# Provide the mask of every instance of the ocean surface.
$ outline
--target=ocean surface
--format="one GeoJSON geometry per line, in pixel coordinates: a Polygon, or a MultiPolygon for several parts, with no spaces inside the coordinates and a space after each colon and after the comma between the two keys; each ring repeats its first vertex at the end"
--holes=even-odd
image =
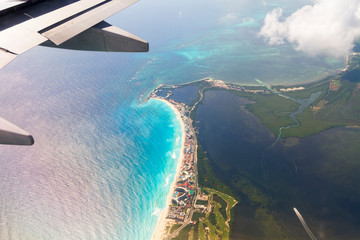
{"type": "Polygon", "coordinates": [[[173,179],[180,150],[181,129],[179,121],[167,104],[154,100],[143,103],[144,99],[151,90],[162,83],[170,84],[187,82],[210,76],[230,82],[257,84],[255,78],[268,82],[289,84],[316,80],[344,66],[343,61],[329,58],[312,58],[294,50],[291,46],[269,47],[257,35],[266,13],[276,7],[284,7],[285,15],[311,1],[300,1],[290,4],[285,1],[211,0],[189,1],[161,0],[157,1],[144,0],[110,18],[109,22],[148,40],[151,46],[151,52],[138,54],[81,52],[37,47],[19,57],[0,71],[0,115],[31,133],[36,140],[32,147],[0,146],[0,239],[150,239],[153,232],[173,179]]]}

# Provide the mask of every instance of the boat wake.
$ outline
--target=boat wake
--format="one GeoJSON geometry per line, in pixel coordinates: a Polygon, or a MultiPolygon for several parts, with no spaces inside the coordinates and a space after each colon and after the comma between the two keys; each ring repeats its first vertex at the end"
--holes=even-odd
{"type": "Polygon", "coordinates": [[[311,239],[313,240],[317,240],[317,239],[311,231],[304,219],[298,210],[294,207],[293,209],[295,213],[299,219],[302,225],[308,234],[311,239]]]}

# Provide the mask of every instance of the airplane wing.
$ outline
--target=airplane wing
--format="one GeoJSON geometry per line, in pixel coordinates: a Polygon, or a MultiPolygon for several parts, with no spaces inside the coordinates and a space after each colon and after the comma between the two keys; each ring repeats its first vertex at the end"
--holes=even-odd
{"type": "Polygon", "coordinates": [[[35,0],[20,1],[0,0],[0,69],[10,62],[18,55],[38,45],[42,44],[48,46],[79,50],[102,51],[131,52],[148,52],[149,46],[147,42],[127,32],[105,22],[103,20],[122,10],[138,1],[138,0],[50,0],[43,1],[35,0]]]}
{"type": "Polygon", "coordinates": [[[9,122],[2,118],[0,118],[0,143],[2,144],[15,145],[31,145],[35,142],[34,141],[33,137],[28,133],[15,125],[9,122]]]}
{"type": "MultiPolygon", "coordinates": [[[[0,0],[0,69],[9,63],[19,55],[38,45],[68,49],[94,51],[131,52],[147,52],[149,49],[149,44],[145,41],[123,30],[111,25],[103,20],[122,10],[138,1],[139,0],[0,0]]],[[[1,136],[5,131],[8,137],[9,131],[18,134],[12,127],[7,131],[6,130],[9,125],[4,123],[0,118],[0,144],[7,144],[1,136]],[[5,126],[5,130],[1,128],[5,126]]],[[[26,142],[31,145],[34,140],[26,142]]],[[[20,141],[19,144],[25,144],[20,141]]]]}

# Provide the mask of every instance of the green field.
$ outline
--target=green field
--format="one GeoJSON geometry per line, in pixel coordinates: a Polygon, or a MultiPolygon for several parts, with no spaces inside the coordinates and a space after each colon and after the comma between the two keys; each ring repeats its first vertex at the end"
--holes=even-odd
{"type": "Polygon", "coordinates": [[[244,96],[256,102],[255,103],[246,105],[246,109],[253,113],[254,115],[258,116],[262,124],[268,128],[273,134],[277,136],[279,131],[280,127],[289,125],[295,122],[290,118],[289,113],[298,109],[299,104],[293,101],[286,99],[275,94],[243,94],[242,92],[238,92],[230,91],[240,96],[244,96]]]}
{"type": "Polygon", "coordinates": [[[221,239],[225,240],[229,239],[230,229],[231,212],[232,208],[236,205],[237,201],[233,197],[210,188],[205,189],[209,196],[210,212],[194,212],[192,219],[194,222],[194,224],[190,224],[180,231],[179,235],[172,239],[221,239]]]}
{"type": "MultiPolygon", "coordinates": [[[[355,63],[346,72],[342,72],[335,76],[327,78],[321,81],[306,85],[304,90],[282,93],[283,95],[297,99],[305,99],[310,97],[312,93],[321,92],[321,95],[308,107],[301,113],[296,115],[296,118],[299,122],[299,126],[293,126],[283,130],[281,138],[294,137],[304,137],[315,134],[330,128],[342,126],[360,126],[360,77],[354,78],[354,74],[349,74],[355,71],[359,71],[358,57],[354,59],[355,63]],[[330,90],[330,82],[334,86],[336,90],[330,90]]],[[[239,91],[229,90],[231,92],[242,97],[246,97],[256,102],[245,107],[260,119],[262,124],[268,128],[275,136],[279,134],[279,128],[291,125],[295,123],[290,117],[290,113],[296,110],[299,105],[294,101],[280,96],[276,94],[252,94],[239,91]]]]}

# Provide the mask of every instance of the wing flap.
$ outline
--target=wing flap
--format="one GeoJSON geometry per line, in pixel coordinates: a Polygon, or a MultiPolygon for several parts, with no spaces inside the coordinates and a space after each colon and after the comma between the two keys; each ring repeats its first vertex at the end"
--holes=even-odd
{"type": "Polygon", "coordinates": [[[80,33],[93,26],[105,19],[124,9],[138,1],[139,0],[112,0],[114,1],[109,1],[104,4],[83,13],[76,17],[71,19],[48,30],[39,32],[52,42],[57,45],[61,44],[80,33]]]}
{"type": "Polygon", "coordinates": [[[14,59],[15,59],[17,55],[15,54],[10,53],[3,50],[0,50],[0,69],[6,65],[14,59]]]}
{"type": "Polygon", "coordinates": [[[30,49],[46,41],[47,41],[47,39],[38,33],[31,30],[23,26],[19,25],[18,26],[11,28],[5,30],[0,32],[0,47],[9,51],[16,54],[21,54],[30,49]]]}
{"type": "Polygon", "coordinates": [[[30,49],[48,40],[47,38],[38,33],[42,30],[52,25],[56,24],[77,14],[93,7],[106,1],[107,0],[87,0],[85,1],[79,1],[60,8],[56,10],[50,12],[38,17],[26,21],[13,27],[6,29],[0,32],[0,47],[9,51],[17,54],[21,54],[30,49]]]}
{"type": "Polygon", "coordinates": [[[27,26],[33,30],[37,32],[45,29],[48,27],[58,23],[72,17],[73,16],[89,9],[102,3],[106,2],[106,0],[82,0],[70,4],[65,6],[58,9],[42,15],[33,19],[29,20],[27,26]]]}
{"type": "Polygon", "coordinates": [[[0,12],[10,9],[16,6],[20,5],[24,3],[23,1],[1,1],[0,4],[0,12]]]}
{"type": "MultiPolygon", "coordinates": [[[[92,40],[97,41],[97,43],[90,43],[85,50],[104,51],[133,52],[147,52],[149,47],[147,42],[133,35],[115,27],[111,26],[101,29],[97,27],[91,28],[105,19],[140,0],[79,0],[74,2],[70,1],[61,6],[57,6],[55,1],[44,1],[44,5],[35,6],[31,6],[33,18],[28,13],[18,14],[20,21],[12,26],[6,23],[4,30],[0,31],[0,69],[12,60],[18,55],[36,46],[50,41],[61,48],[80,49],[79,45],[75,47],[73,43],[86,36],[93,36],[92,40]],[[65,43],[73,37],[78,38],[71,44],[65,43]],[[47,12],[43,10],[48,8],[55,9],[47,12]],[[24,18],[24,14],[30,18],[30,19],[24,18]],[[78,37],[78,35],[85,32],[86,33],[78,37]]],[[[2,16],[0,20],[4,18],[7,16],[2,16]]],[[[8,18],[6,22],[10,22],[8,18]]]]}
{"type": "Polygon", "coordinates": [[[144,40],[132,34],[114,26],[110,25],[101,29],[103,33],[104,37],[105,47],[107,51],[130,52],[148,52],[149,50],[149,43],[144,40]]]}
{"type": "Polygon", "coordinates": [[[121,29],[111,25],[103,21],[95,26],[88,29],[67,41],[59,45],[58,46],[49,41],[42,44],[44,46],[75,50],[98,51],[123,52],[145,52],[149,51],[149,44],[144,40],[136,36],[121,29]]]}

